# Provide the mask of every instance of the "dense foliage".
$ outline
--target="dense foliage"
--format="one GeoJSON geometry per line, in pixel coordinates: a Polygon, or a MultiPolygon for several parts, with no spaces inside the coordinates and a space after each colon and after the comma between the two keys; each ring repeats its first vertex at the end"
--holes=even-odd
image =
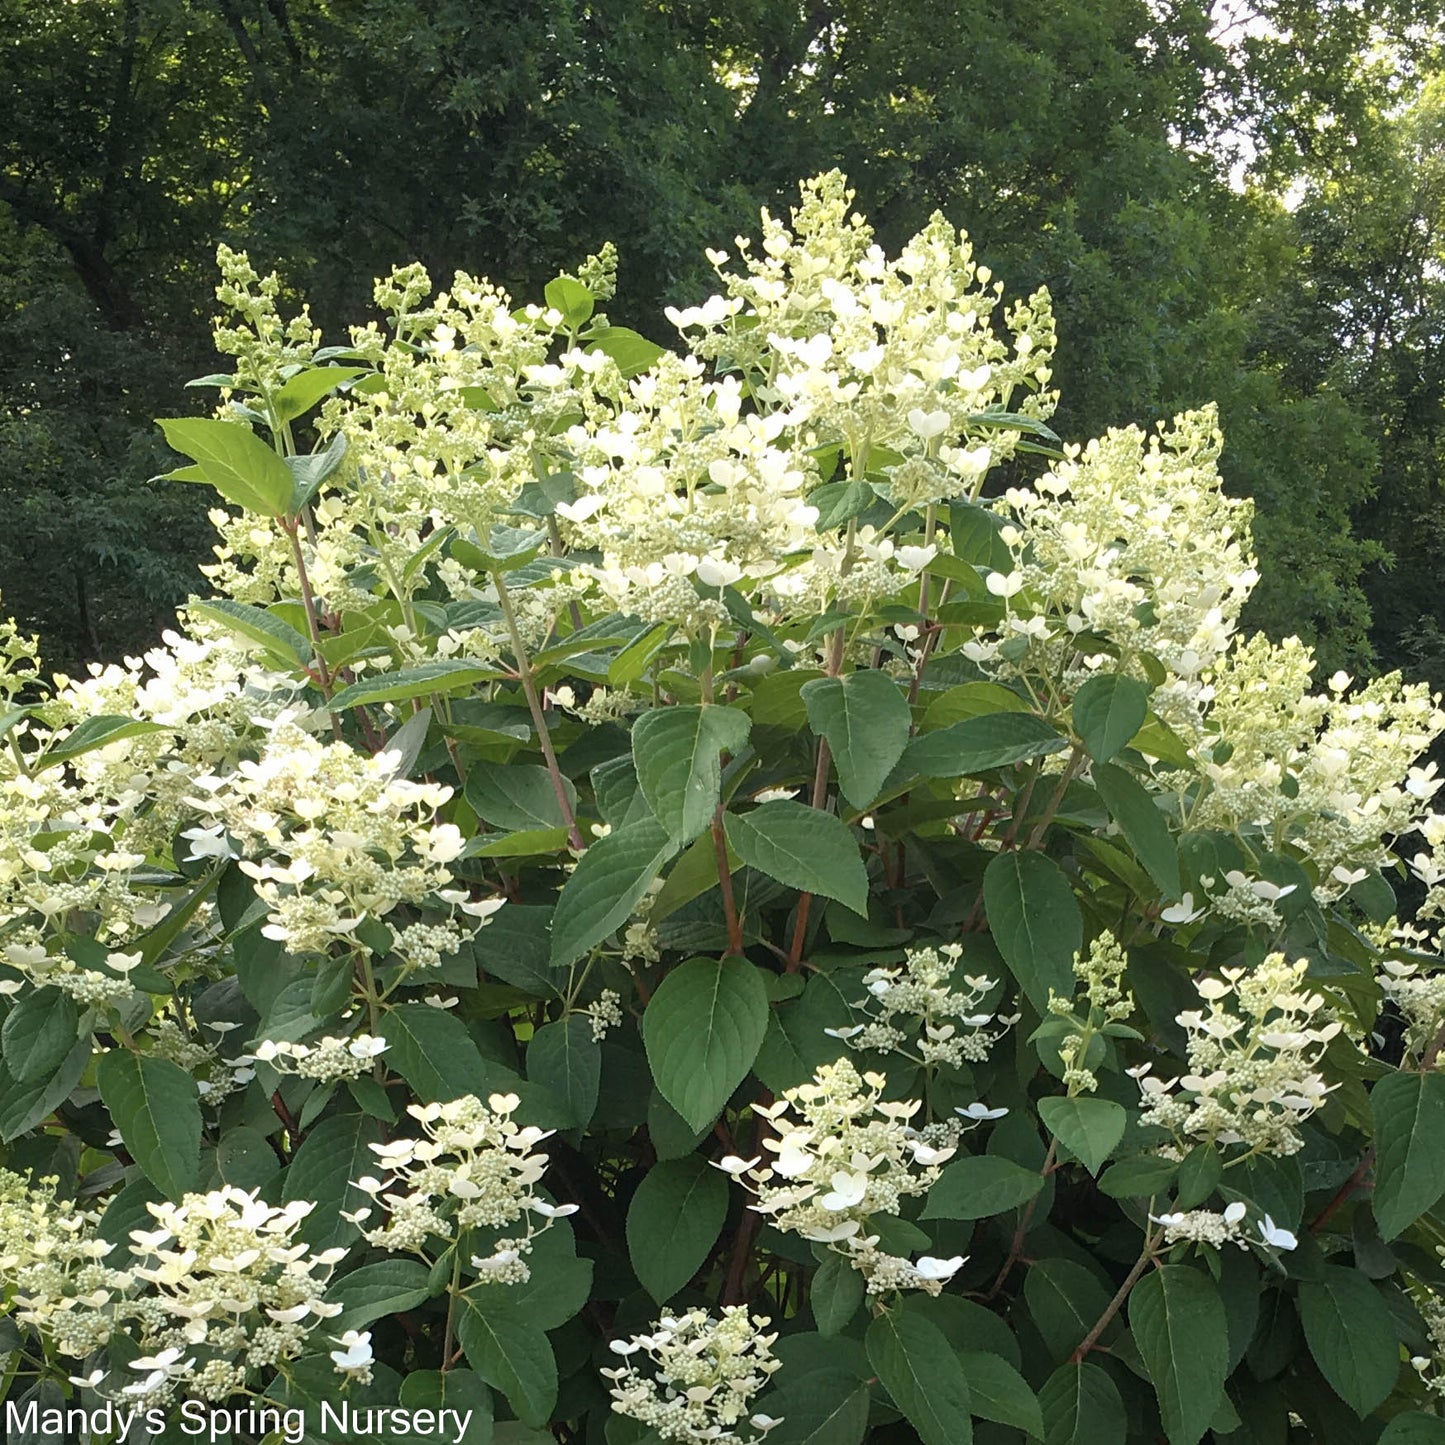
{"type": "Polygon", "coordinates": [[[22,1431],[46,1433],[57,1409],[296,1411],[325,1439],[323,1406],[455,1412],[467,1440],[871,1442],[1430,1441],[1445,1436],[1445,1219],[1445,997],[1435,928],[1445,902],[1445,830],[1434,767],[1417,765],[1445,718],[1423,685],[1316,677],[1308,648],[1240,630],[1256,572],[1249,503],[1223,494],[1213,411],[1063,446],[1052,431],[1055,322],[1047,293],[1013,301],[941,215],[889,258],[834,172],[807,184],[791,217],[710,256],[717,294],[671,314],[678,351],[611,322],[615,259],[606,247],[528,306],[463,273],[439,294],[418,265],[377,284],[384,316],[331,347],[241,255],[223,248],[216,415],[161,422],[186,464],[171,477],[219,492],[213,591],[149,654],[42,687],[33,642],[7,631],[0,827],[0,1253],[6,1390],[22,1431]],[[1425,903],[1402,922],[1388,880],[1401,844],[1425,903]]]}
{"type": "Polygon", "coordinates": [[[1264,0],[1246,7],[1187,0],[946,0],[751,0],[724,8],[701,0],[350,0],[87,0],[0,0],[0,92],[11,120],[0,140],[0,501],[16,524],[0,533],[0,575],[11,607],[65,670],[153,646],[209,546],[196,497],[155,486],[153,415],[176,410],[179,381],[208,367],[212,256],[218,239],[276,266],[331,335],[366,310],[371,277],[418,257],[440,278],[467,268],[527,296],[610,237],[620,244],[617,320],[656,334],[664,304],[691,301],[709,281],[702,249],[748,226],[759,204],[784,205],[797,176],[842,166],[892,250],[942,207],[1024,291],[1047,284],[1061,321],[1059,435],[1072,438],[1217,402],[1229,444],[1220,465],[1230,493],[1254,498],[1263,577],[1249,604],[1250,625],[1315,642],[1328,668],[1403,664],[1442,685],[1432,538],[1440,464],[1440,192],[1430,164],[1428,76],[1439,68],[1440,8],[1429,0],[1264,0]]]}

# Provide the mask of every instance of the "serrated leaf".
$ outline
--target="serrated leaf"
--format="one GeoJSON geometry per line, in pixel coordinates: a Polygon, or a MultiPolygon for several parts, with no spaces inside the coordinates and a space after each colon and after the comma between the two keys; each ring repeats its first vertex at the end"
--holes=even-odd
{"type": "Polygon", "coordinates": [[[1042,1189],[1045,1179],[1039,1171],[1028,1169],[1000,1155],[976,1155],[957,1159],[946,1165],[929,1192],[921,1217],[966,1220],[987,1218],[1026,1203],[1042,1189]]]}
{"type": "Polygon", "coordinates": [[[676,842],[661,824],[650,818],[621,827],[590,845],[559,894],[554,917],[551,954],[552,966],[570,964],[607,938],[632,915],[635,905],[676,850],[676,842]]]}
{"type": "Polygon", "coordinates": [[[1398,1072],[1381,1079],[1370,1092],[1370,1106],[1375,1125],[1376,1179],[1372,1208],[1383,1239],[1392,1239],[1422,1214],[1431,1209],[1445,1193],[1445,1074],[1398,1072]]]}
{"type": "Polygon", "coordinates": [[[1073,725],[1094,763],[1106,763],[1130,742],[1144,724],[1148,708],[1148,690],[1141,681],[1116,674],[1101,674],[1090,678],[1077,690],[1072,707],[1073,725]]]}
{"type": "Polygon", "coordinates": [[[388,702],[406,701],[438,693],[446,693],[501,676],[495,668],[459,659],[440,660],[393,672],[377,674],[342,689],[331,697],[329,706],[332,711],[340,712],[353,707],[388,702]]]}
{"type": "Polygon", "coordinates": [[[590,1123],[598,1101],[601,1072],[601,1052],[588,1019],[579,1012],[545,1025],[535,1032],[527,1050],[527,1074],[530,1081],[548,1089],[565,1105],[572,1127],[581,1128],[590,1123]]]}
{"type": "Polygon", "coordinates": [[[1127,1432],[1127,1416],[1116,1386],[1104,1369],[1085,1360],[1059,1366],[1044,1385],[1039,1395],[1046,1445],[1124,1445],[1127,1432]]]}
{"type": "Polygon", "coordinates": [[[1009,711],[968,718],[915,739],[906,749],[903,760],[904,769],[929,777],[945,778],[976,774],[1056,752],[1067,746],[1067,739],[1047,723],[1032,714],[1009,711]]]}
{"type": "Polygon", "coordinates": [[[756,967],[740,957],[717,959],[693,958],[671,970],[648,1002],[643,1018],[643,1037],[654,1080],[660,1093],[692,1128],[701,1129],[712,1121],[752,1067],[767,1027],[768,1005],[766,991],[756,967]]]}
{"type": "MultiPolygon", "coordinates": [[[[566,827],[552,774],[545,766],[519,763],[497,764],[476,762],[469,767],[465,788],[466,799],[478,816],[494,827],[511,831],[551,830],[566,827]]],[[[563,777],[563,791],[575,815],[577,796],[571,780],[563,777]]]]}
{"type": "Polygon", "coordinates": [[[896,1311],[878,1316],[867,1329],[866,1344],[869,1360],[894,1403],[918,1434],[924,1445],[969,1445],[973,1438],[970,1391],[960,1359],[939,1329],[921,1315],[910,1312],[896,1311]]]}
{"type": "Polygon", "coordinates": [[[1181,890],[1177,844],[1153,796],[1131,773],[1114,764],[1099,764],[1093,770],[1094,782],[1111,816],[1120,828],[1137,858],[1167,899],[1178,899],[1181,890]]]}
{"type": "Polygon", "coordinates": [[[149,1179],[174,1202],[198,1186],[202,1122],[195,1079],[169,1060],[149,1055],[138,1055],[126,1049],[112,1049],[102,1056],[96,1073],[100,1095],[128,1151],[149,1179]]]}
{"type": "Polygon", "coordinates": [[[745,814],[726,814],[725,825],[728,844],[746,864],[793,889],[835,899],[862,917],[867,913],[868,876],[852,832],[835,815],[792,801],[780,800],[762,804],[745,814]]]}
{"type": "Polygon", "coordinates": [[[1019,1430],[1036,1439],[1042,1439],[1044,1434],[1043,1420],[1038,1398],[1014,1366],[996,1354],[984,1351],[970,1350],[962,1353],[960,1358],[967,1381],[972,1410],[975,1415],[1019,1430]]]}
{"type": "Polygon", "coordinates": [[[557,1398],[558,1380],[556,1360],[546,1334],[497,1297],[500,1291],[484,1287],[464,1296],[457,1320],[457,1336],[474,1371],[488,1384],[504,1393],[516,1416],[526,1425],[543,1426],[550,1417],[557,1398]]]}
{"type": "Polygon", "coordinates": [[[868,1385],[843,1370],[820,1369],[791,1378],[778,1389],[770,1392],[761,1404],[780,1422],[768,1432],[769,1445],[861,1445],[868,1427],[869,1391],[868,1385]]]}
{"type": "Polygon", "coordinates": [[[1317,1278],[1300,1281],[1298,1301],[1300,1318],[1311,1354],[1328,1383],[1361,1419],[1388,1397],[1398,1377],[1401,1362],[1399,1345],[1390,1311],[1376,1287],[1357,1269],[1326,1263],[1317,1278]]]}
{"type": "Polygon", "coordinates": [[[53,1074],[77,1042],[79,1011],[73,999],[57,987],[43,987],[27,993],[5,1018],[0,1037],[0,1054],[11,1077],[22,1083],[53,1074]]]}
{"type": "Polygon", "coordinates": [[[812,732],[827,739],[837,769],[841,793],[855,808],[864,809],[872,802],[908,745],[912,717],[906,697],[897,682],[884,672],[863,668],[840,677],[824,677],[807,682],[801,690],[812,732]]]}
{"type": "Polygon", "coordinates": [[[864,1298],[866,1287],[863,1277],[844,1256],[830,1250],[818,1267],[809,1288],[809,1301],[820,1334],[826,1337],[836,1335],[851,1322],[864,1298]]]}
{"type": "Polygon", "coordinates": [[[365,374],[365,368],[352,367],[322,366],[306,368],[290,377],[273,397],[272,402],[281,422],[289,422],[301,416],[344,383],[365,374]]]}
{"type": "Polygon", "coordinates": [[[1112,1101],[1095,1097],[1050,1096],[1040,1100],[1039,1113],[1046,1127],[1084,1166],[1092,1174],[1096,1174],[1122,1138],[1127,1121],[1126,1109],[1112,1101]]]}
{"type": "Polygon", "coordinates": [[[657,1163],[640,1183],[627,1210],[626,1231],[629,1253],[637,1279],[658,1304],[663,1304],[685,1287],[705,1262],[720,1234],[728,1211],[729,1193],[726,1177],[696,1153],[657,1163]]]}
{"type": "Polygon", "coordinates": [[[1132,1334],[1154,1385],[1163,1423],[1171,1445],[1193,1445],[1203,1436],[1223,1398],[1228,1367],[1226,1315],[1215,1284],[1206,1273],[1187,1264],[1172,1264],[1148,1272],[1129,1295],[1128,1316],[1132,1334]]]}
{"type": "Polygon", "coordinates": [[[327,1287],[327,1301],[342,1304],[342,1313],[329,1323],[331,1332],[338,1337],[347,1330],[358,1330],[383,1317],[412,1309],[430,1297],[429,1270],[415,1260],[387,1259],[363,1266],[329,1283],[327,1287]]]}
{"type": "Polygon", "coordinates": [[[588,353],[598,351],[608,356],[617,364],[624,377],[629,379],[647,370],[666,350],[629,327],[611,326],[592,332],[589,338],[588,353]]]}
{"type": "Polygon", "coordinates": [[[85,719],[71,730],[67,736],[48,747],[35,766],[36,771],[60,764],[126,739],[169,731],[164,726],[153,722],[121,716],[103,715],[85,719]]]}
{"type": "Polygon", "coordinates": [[[707,704],[700,706],[674,706],[655,708],[639,716],[632,730],[632,755],[639,786],[653,814],[681,846],[690,842],[710,826],[718,802],[721,783],[721,753],[738,753],[746,743],[752,723],[747,715],[736,708],[707,704]]]}
{"type": "Polygon", "coordinates": [[[193,599],[187,606],[189,611],[218,623],[228,631],[257,644],[266,652],[292,666],[301,667],[309,662],[312,652],[309,640],[289,624],[264,608],[240,603],[225,598],[193,599]]]}
{"type": "Polygon", "coordinates": [[[9,1143],[44,1120],[69,1097],[80,1081],[92,1057],[93,1040],[88,1032],[77,1040],[53,1074],[26,1081],[15,1080],[0,1057],[0,1142],[9,1143]]]}
{"type": "Polygon", "coordinates": [[[359,1225],[343,1217],[343,1212],[354,1212],[373,1203],[371,1196],[356,1187],[353,1181],[378,1172],[378,1159],[369,1146],[382,1140],[382,1125],[375,1119],[358,1113],[325,1117],[309,1131],[287,1167],[282,1182],[281,1203],[310,1200],[316,1207],[303,1219],[298,1233],[315,1251],[348,1245],[360,1235],[359,1225]]]}
{"type": "Polygon", "coordinates": [[[445,1102],[469,1094],[485,1098],[488,1091],[486,1067],[464,1024],[447,1012],[422,1003],[408,1003],[385,1013],[379,1028],[389,1047],[381,1057],[389,1069],[405,1079],[421,1102],[445,1102]]]}
{"type": "Polygon", "coordinates": [[[1176,1162],[1160,1156],[1142,1155],[1118,1161],[1107,1169],[1099,1180],[1099,1189],[1109,1197],[1121,1199],[1126,1198],[1151,1197],[1166,1192],[1173,1183],[1178,1167],[1176,1162]]]}
{"type": "Polygon", "coordinates": [[[174,450],[192,458],[197,465],[172,474],[176,480],[201,480],[213,486],[226,501],[246,511],[278,518],[288,514],[294,488],[291,472],[280,455],[243,424],[207,418],[177,418],[158,421],[168,443],[174,450]]]}
{"type": "Polygon", "coordinates": [[[547,283],[544,289],[544,298],[547,305],[560,313],[567,328],[574,330],[583,325],[592,315],[595,304],[593,294],[583,283],[569,276],[560,276],[547,283]]]}
{"type": "Polygon", "coordinates": [[[1071,997],[1074,991],[1073,958],[1082,946],[1082,919],[1078,904],[1061,869],[1051,860],[1039,853],[1012,851],[996,855],[985,870],[983,893],[989,928],[1001,955],[1031,1003],[1046,1017],[1050,990],[1062,997],[1071,997]]]}
{"type": "Polygon", "coordinates": [[[444,1372],[433,1370],[410,1370],[402,1378],[398,1397],[400,1404],[414,1413],[424,1410],[439,1411],[444,1409],[456,1412],[453,1419],[468,1421],[459,1441],[455,1433],[449,1437],[447,1445],[487,1445],[494,1440],[493,1425],[493,1405],[490,1391],[474,1371],[454,1367],[444,1372]]]}

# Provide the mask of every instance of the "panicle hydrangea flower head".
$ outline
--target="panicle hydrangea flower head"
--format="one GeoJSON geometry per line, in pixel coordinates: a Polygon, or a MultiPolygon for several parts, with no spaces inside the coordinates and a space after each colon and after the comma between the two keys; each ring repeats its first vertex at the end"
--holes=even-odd
{"type": "Polygon", "coordinates": [[[761,1160],[723,1159],[718,1166],[750,1188],[756,1197],[751,1207],[776,1228],[828,1246],[843,1254],[865,1275],[873,1292],[915,1287],[937,1294],[945,1279],[877,1249],[878,1239],[867,1235],[865,1227],[870,1215],[898,1213],[902,1199],[926,1193],[956,1149],[949,1145],[935,1147],[907,1123],[922,1107],[920,1100],[886,1101],[881,1097],[886,1080],[880,1073],[860,1074],[848,1059],[818,1068],[812,1080],[786,1092],[776,1104],[756,1109],[775,1131],[763,1141],[773,1160],[760,1168],[761,1160]]]}
{"type": "Polygon", "coordinates": [[[1243,1145],[1250,1152],[1286,1157],[1304,1147],[1298,1127],[1322,1106],[1335,1085],[1328,1085],[1317,1067],[1327,1047],[1343,1026],[1306,981],[1307,959],[1288,963],[1283,954],[1274,953],[1255,969],[1229,968],[1195,983],[1206,1009],[1189,1010],[1177,1016],[1188,1035],[1188,1073],[1167,1081],[1154,1077],[1148,1064],[1130,1071],[1139,1081],[1143,1100],[1143,1122],[1169,1130],[1177,1140],[1243,1145]]]}
{"type": "Polygon", "coordinates": [[[867,1016],[867,1024],[825,1031],[855,1049],[894,1052],[929,1066],[960,1067],[967,1063],[982,1063],[1014,1019],[984,1008],[982,1003],[997,982],[984,976],[965,975],[954,985],[964,948],[955,942],[935,947],[908,948],[903,966],[875,966],[862,976],[866,994],[853,1005],[867,1016]]]}
{"type": "MultiPolygon", "coordinates": [[[[477,1241],[471,1231],[484,1230],[495,1234],[490,1254],[472,1256],[471,1263],[483,1282],[520,1283],[531,1277],[525,1257],[536,1235],[576,1209],[572,1205],[552,1206],[536,1192],[549,1158],[534,1149],[553,1132],[517,1124],[512,1117],[520,1102],[516,1095],[493,1094],[485,1104],[470,1094],[448,1102],[408,1105],[408,1112],[421,1126],[424,1136],[370,1145],[388,1176],[382,1181],[369,1176],[357,1183],[387,1210],[386,1222],[364,1233],[369,1243],[394,1251],[421,1252],[429,1239],[477,1241]],[[500,1232],[520,1227],[520,1233],[504,1236],[500,1232]]],[[[366,1208],[355,1217],[364,1221],[372,1212],[366,1208]]]]}
{"type": "Polygon", "coordinates": [[[729,1306],[717,1318],[701,1308],[660,1318],[650,1333],[612,1341],[611,1348],[625,1363],[600,1372],[611,1382],[612,1410],[639,1421],[667,1442],[759,1441],[779,1420],[752,1410],[752,1402],[781,1364],[770,1354],[777,1333],[765,1333],[770,1319],[751,1315],[744,1306],[729,1306]]]}

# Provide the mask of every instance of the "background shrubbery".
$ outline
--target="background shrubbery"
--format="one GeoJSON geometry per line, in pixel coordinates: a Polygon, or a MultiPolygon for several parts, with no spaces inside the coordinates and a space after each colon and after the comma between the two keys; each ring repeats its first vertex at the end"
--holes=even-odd
{"type": "Polygon", "coordinates": [[[1445,827],[1428,750],[1445,718],[1426,685],[1322,672],[1308,647],[1240,627],[1258,584],[1250,504],[1221,490],[1215,409],[1067,443],[1056,434],[1055,316],[1047,291],[1016,300],[940,213],[893,254],[878,242],[836,171],[806,183],[792,215],[709,255],[716,294],[669,313],[676,350],[619,323],[610,246],[524,303],[462,272],[440,293],[418,264],[377,283],[378,321],[330,343],[244,255],[222,247],[216,414],[161,421],[218,530],[209,594],[148,654],[44,684],[32,640],[9,628],[0,768],[0,1278],[6,1395],[17,1402],[263,1403],[318,1409],[321,1401],[473,1410],[473,1441],[1074,1442],[1436,1441],[1445,1433],[1445,1265],[1442,1261],[1445,827]],[[1400,910],[1392,882],[1409,875],[1419,906],[1400,910]]]}

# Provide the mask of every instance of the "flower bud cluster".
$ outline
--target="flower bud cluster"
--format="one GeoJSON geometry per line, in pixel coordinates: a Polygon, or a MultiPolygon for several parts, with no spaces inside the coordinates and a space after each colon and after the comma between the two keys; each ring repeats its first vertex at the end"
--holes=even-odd
{"type": "Polygon", "coordinates": [[[284,1041],[262,1040],[251,1055],[238,1058],[237,1063],[266,1062],[279,1073],[290,1074],[324,1083],[357,1078],[371,1071],[376,1060],[388,1047],[386,1040],[363,1033],[348,1039],[328,1035],[314,1045],[284,1041]]]}
{"type": "Polygon", "coordinates": [[[612,1411],[641,1422],[663,1440],[681,1442],[758,1441],[781,1420],[752,1410],[751,1403],[782,1363],[770,1354],[777,1333],[765,1333],[770,1319],[749,1314],[744,1306],[728,1306],[716,1317],[701,1308],[660,1318],[651,1333],[611,1341],[610,1349],[626,1363],[600,1371],[611,1382],[612,1411]]]}

